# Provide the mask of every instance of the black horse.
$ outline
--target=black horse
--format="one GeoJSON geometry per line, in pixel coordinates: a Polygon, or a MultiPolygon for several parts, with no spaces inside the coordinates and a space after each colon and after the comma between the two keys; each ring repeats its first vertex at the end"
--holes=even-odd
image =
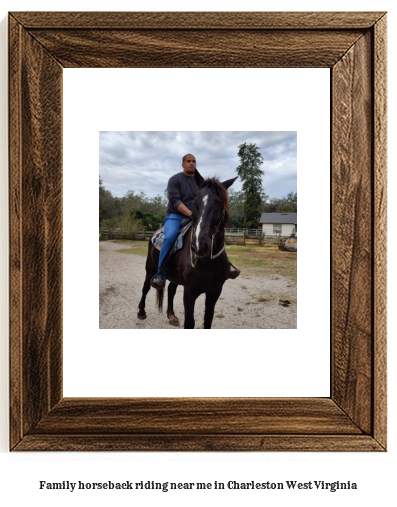
{"type": "MultiPolygon", "coordinates": [[[[222,291],[223,285],[229,275],[229,262],[225,251],[224,234],[224,229],[228,222],[228,195],[227,190],[237,178],[230,179],[222,183],[215,178],[209,178],[200,184],[194,203],[194,212],[192,225],[185,237],[183,247],[174,254],[167,269],[168,289],[167,317],[172,325],[180,325],[174,313],[173,302],[178,284],[184,286],[184,304],[185,312],[184,329],[194,329],[195,325],[194,314],[195,301],[201,294],[206,293],[204,323],[204,329],[211,329],[215,305],[222,291]]],[[[157,273],[159,253],[150,240],[146,265],[146,276],[142,291],[142,296],[139,306],[138,319],[146,319],[145,304],[146,296],[150,288],[150,280],[157,273]]],[[[162,311],[164,289],[156,289],[158,310],[162,311]]]]}

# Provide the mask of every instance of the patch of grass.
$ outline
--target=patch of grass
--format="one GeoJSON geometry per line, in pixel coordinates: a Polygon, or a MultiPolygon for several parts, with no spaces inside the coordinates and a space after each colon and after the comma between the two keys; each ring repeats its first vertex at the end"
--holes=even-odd
{"type": "Polygon", "coordinates": [[[275,276],[279,275],[291,279],[295,281],[297,272],[297,252],[280,251],[276,247],[272,248],[265,247],[258,245],[226,245],[227,254],[231,262],[241,270],[244,277],[253,276],[267,276],[271,275],[275,276]]]}
{"type": "Polygon", "coordinates": [[[220,319],[225,317],[226,316],[222,314],[218,314],[217,313],[216,318],[219,318],[220,319]]]}
{"type": "Polygon", "coordinates": [[[117,250],[117,252],[127,254],[140,255],[138,256],[146,257],[147,255],[147,251],[146,249],[130,248],[128,249],[123,249],[117,250]]]}
{"type": "Polygon", "coordinates": [[[148,241],[144,241],[122,240],[114,240],[114,242],[125,245],[127,247],[116,251],[118,252],[128,254],[138,255],[146,258],[148,251],[148,241]]]}

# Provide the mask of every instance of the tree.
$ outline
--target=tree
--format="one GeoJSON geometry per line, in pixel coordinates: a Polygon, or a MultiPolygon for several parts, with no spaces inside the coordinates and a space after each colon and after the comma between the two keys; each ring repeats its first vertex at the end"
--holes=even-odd
{"type": "Polygon", "coordinates": [[[103,219],[108,219],[115,218],[116,214],[115,200],[110,191],[107,190],[103,185],[101,177],[99,177],[99,222],[101,223],[103,219]]]}
{"type": "Polygon", "coordinates": [[[240,164],[237,168],[237,173],[242,181],[242,190],[244,193],[244,227],[249,228],[257,228],[260,217],[262,202],[265,197],[262,185],[262,179],[264,175],[264,171],[260,167],[263,163],[263,159],[258,146],[254,143],[249,144],[244,143],[238,146],[238,155],[240,158],[240,164]]]}
{"type": "Polygon", "coordinates": [[[229,207],[230,211],[229,216],[229,227],[234,228],[244,228],[244,205],[245,199],[243,191],[236,191],[231,188],[228,189],[229,199],[229,207]]]}
{"type": "Polygon", "coordinates": [[[273,198],[263,203],[262,211],[270,213],[273,212],[297,212],[297,193],[289,192],[287,196],[280,199],[276,198],[273,198]]]}
{"type": "Polygon", "coordinates": [[[146,230],[150,230],[154,231],[160,228],[162,224],[164,224],[165,217],[165,213],[159,213],[147,212],[139,210],[132,210],[130,214],[132,218],[140,221],[143,225],[146,230]]]}
{"type": "Polygon", "coordinates": [[[122,197],[114,197],[104,186],[101,177],[99,177],[99,221],[101,226],[110,229],[119,229],[133,231],[144,228],[151,230],[155,230],[161,226],[164,222],[167,205],[167,199],[158,195],[152,198],[148,198],[142,191],[138,195],[134,190],[130,190],[122,197]]]}

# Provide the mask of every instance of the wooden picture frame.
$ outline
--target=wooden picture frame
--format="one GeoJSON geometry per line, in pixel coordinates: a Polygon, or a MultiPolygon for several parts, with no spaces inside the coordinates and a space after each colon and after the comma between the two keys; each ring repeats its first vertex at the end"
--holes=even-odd
{"type": "Polygon", "coordinates": [[[10,450],[24,451],[385,451],[386,445],[386,14],[381,12],[358,13],[237,13],[153,13],[15,12],[9,14],[10,234],[10,450]],[[331,358],[331,396],[323,398],[62,398],[62,72],[63,67],[322,67],[331,68],[331,358]]]}

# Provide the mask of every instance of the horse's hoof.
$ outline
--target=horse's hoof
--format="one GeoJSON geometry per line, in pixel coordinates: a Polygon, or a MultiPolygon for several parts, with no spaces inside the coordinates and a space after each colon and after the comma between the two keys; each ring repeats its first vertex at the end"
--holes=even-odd
{"type": "Polygon", "coordinates": [[[173,315],[169,317],[169,324],[175,326],[179,326],[179,319],[174,315],[173,315]]]}
{"type": "Polygon", "coordinates": [[[142,314],[137,313],[139,314],[137,314],[138,319],[143,320],[145,320],[147,316],[146,317],[146,313],[142,314]]]}

